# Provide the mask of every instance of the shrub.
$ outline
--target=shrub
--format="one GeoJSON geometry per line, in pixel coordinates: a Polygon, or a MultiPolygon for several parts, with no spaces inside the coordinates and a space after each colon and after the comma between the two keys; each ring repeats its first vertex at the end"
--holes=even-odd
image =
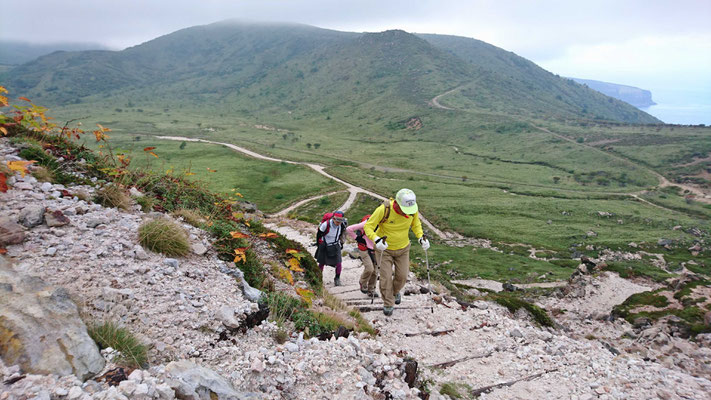
{"type": "Polygon", "coordinates": [[[142,246],[154,252],[161,253],[170,256],[184,256],[189,252],[190,248],[186,232],[181,226],[166,218],[159,218],[143,223],[139,228],[139,240],[142,246]]]}
{"type": "Polygon", "coordinates": [[[120,352],[121,354],[120,358],[113,361],[117,364],[133,368],[138,368],[145,365],[147,360],[147,347],[139,342],[137,338],[129,331],[112,322],[105,322],[100,324],[90,323],[87,329],[89,335],[97,344],[102,349],[110,347],[120,352]]]}
{"type": "Polygon", "coordinates": [[[202,215],[198,211],[190,209],[180,208],[171,213],[175,218],[179,217],[182,218],[185,222],[193,226],[198,227],[202,226],[206,221],[202,215]]]}
{"type": "Polygon", "coordinates": [[[105,207],[113,207],[127,210],[130,208],[131,202],[130,198],[120,186],[115,184],[110,184],[103,187],[96,192],[95,201],[105,207]]]}

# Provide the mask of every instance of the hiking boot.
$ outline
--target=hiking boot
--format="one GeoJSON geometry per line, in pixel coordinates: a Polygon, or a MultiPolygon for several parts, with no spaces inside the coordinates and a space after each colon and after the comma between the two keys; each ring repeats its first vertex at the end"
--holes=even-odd
{"type": "Polygon", "coordinates": [[[384,315],[389,316],[391,316],[393,313],[394,307],[384,307],[383,310],[384,315]]]}
{"type": "Polygon", "coordinates": [[[361,293],[370,295],[370,291],[368,290],[362,286],[360,286],[360,289],[361,293]]]}
{"type": "Polygon", "coordinates": [[[400,293],[397,293],[395,296],[395,304],[401,304],[401,297],[402,297],[400,293]]]}
{"type": "Polygon", "coordinates": [[[374,290],[370,290],[368,291],[367,292],[368,296],[371,297],[378,298],[379,296],[374,290]]]}
{"type": "Polygon", "coordinates": [[[340,277],[335,277],[334,281],[334,285],[337,286],[342,286],[340,279],[340,277]]]}

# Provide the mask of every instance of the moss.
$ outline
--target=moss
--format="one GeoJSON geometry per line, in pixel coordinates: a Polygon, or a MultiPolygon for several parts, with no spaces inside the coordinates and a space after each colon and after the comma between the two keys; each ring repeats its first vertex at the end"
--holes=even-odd
{"type": "Polygon", "coordinates": [[[544,309],[524,300],[519,298],[512,294],[500,293],[491,293],[486,297],[505,307],[514,314],[518,309],[523,308],[531,314],[536,322],[543,326],[551,327],[554,326],[554,322],[544,309]]]}
{"type": "Polygon", "coordinates": [[[681,300],[685,297],[690,295],[693,289],[699,286],[707,286],[711,285],[711,281],[705,280],[700,280],[689,282],[685,285],[678,291],[674,295],[674,299],[681,300]]]}

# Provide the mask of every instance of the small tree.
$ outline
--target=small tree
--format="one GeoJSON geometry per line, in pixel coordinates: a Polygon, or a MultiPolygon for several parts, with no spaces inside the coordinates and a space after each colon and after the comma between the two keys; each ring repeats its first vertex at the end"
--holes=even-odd
{"type": "Polygon", "coordinates": [[[320,145],[320,143],[314,143],[313,145],[315,149],[319,149],[320,145]]]}
{"type": "Polygon", "coordinates": [[[310,149],[312,148],[312,144],[311,143],[307,143],[307,148],[310,149]]]}
{"type": "Polygon", "coordinates": [[[184,141],[180,144],[179,148],[180,150],[184,150],[184,149],[187,145],[188,144],[184,141]]]}

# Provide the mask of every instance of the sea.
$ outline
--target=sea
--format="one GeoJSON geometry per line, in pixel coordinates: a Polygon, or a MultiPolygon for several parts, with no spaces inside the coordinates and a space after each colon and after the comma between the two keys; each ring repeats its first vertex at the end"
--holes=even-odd
{"type": "Polygon", "coordinates": [[[652,100],[658,104],[649,107],[639,108],[668,124],[696,125],[703,124],[711,127],[711,88],[707,90],[702,90],[650,88],[652,95],[652,100]]]}

